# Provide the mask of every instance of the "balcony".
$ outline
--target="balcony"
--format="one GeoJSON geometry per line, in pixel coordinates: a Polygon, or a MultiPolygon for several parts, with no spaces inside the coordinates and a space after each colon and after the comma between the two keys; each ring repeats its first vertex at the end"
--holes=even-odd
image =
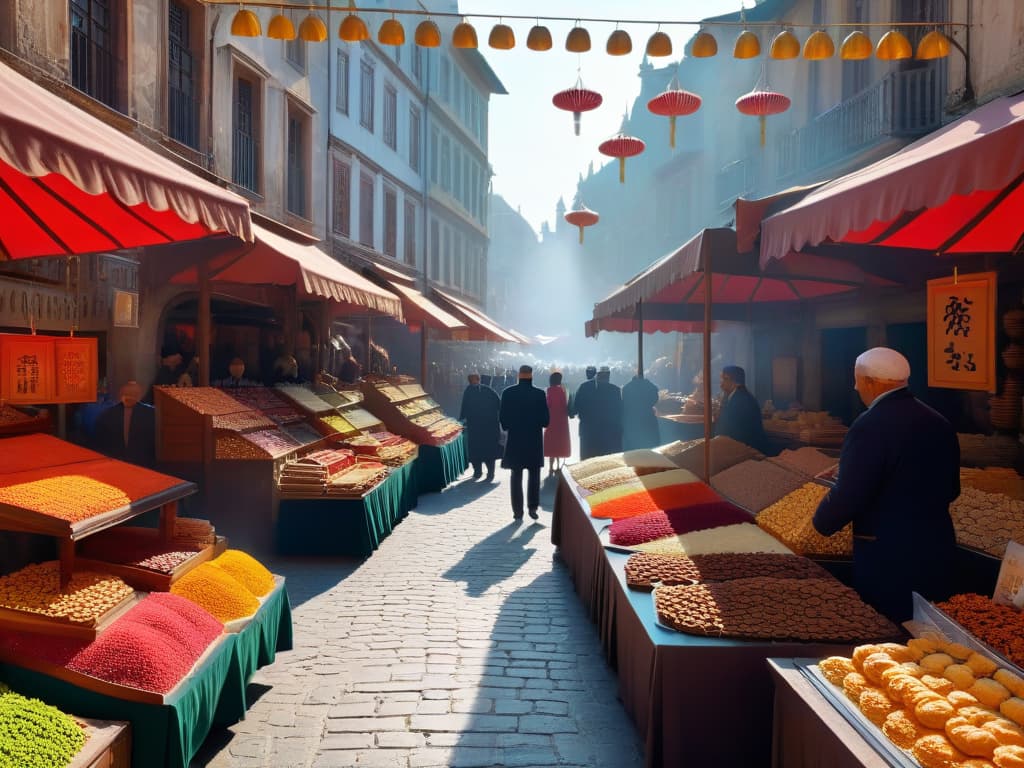
{"type": "Polygon", "coordinates": [[[780,140],[776,146],[776,177],[779,188],[806,181],[814,171],[841,162],[889,139],[914,139],[937,129],[941,124],[946,95],[945,68],[939,64],[926,67],[893,72],[863,91],[841,103],[780,140]]]}
{"type": "Polygon", "coordinates": [[[193,149],[199,149],[199,112],[198,101],[191,93],[187,93],[169,84],[168,89],[168,121],[167,132],[170,137],[182,144],[193,149]]]}
{"type": "Polygon", "coordinates": [[[259,178],[258,173],[259,145],[254,137],[243,131],[235,130],[233,145],[233,174],[232,181],[237,185],[259,195],[259,178]]]}

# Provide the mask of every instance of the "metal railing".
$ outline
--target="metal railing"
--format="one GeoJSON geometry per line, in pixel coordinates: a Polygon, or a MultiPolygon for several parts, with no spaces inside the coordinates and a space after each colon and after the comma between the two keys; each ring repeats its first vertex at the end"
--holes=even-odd
{"type": "Polygon", "coordinates": [[[77,27],[71,28],[70,50],[72,86],[115,109],[117,96],[116,81],[116,59],[111,51],[96,44],[90,37],[77,27]]]}
{"type": "Polygon", "coordinates": [[[781,181],[794,179],[822,167],[838,162],[888,138],[918,137],[940,127],[945,99],[945,80],[942,64],[894,72],[779,140],[776,145],[776,177],[781,181]]]}
{"type": "Polygon", "coordinates": [[[731,208],[735,200],[739,197],[748,197],[755,191],[757,184],[757,171],[755,163],[751,158],[745,158],[728,164],[719,171],[716,180],[716,193],[719,204],[719,209],[723,211],[731,208]]]}
{"type": "Polygon", "coordinates": [[[168,118],[167,131],[169,136],[180,143],[199,150],[199,111],[197,98],[193,95],[182,91],[170,84],[168,90],[168,118]]]}
{"type": "Polygon", "coordinates": [[[253,136],[235,129],[233,143],[233,164],[232,179],[234,183],[255,193],[259,193],[259,143],[253,136]]]}

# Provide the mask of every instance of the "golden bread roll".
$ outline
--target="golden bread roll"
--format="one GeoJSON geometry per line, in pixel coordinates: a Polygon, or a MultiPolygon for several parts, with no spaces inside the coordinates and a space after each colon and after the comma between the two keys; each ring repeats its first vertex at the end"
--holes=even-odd
{"type": "Polygon", "coordinates": [[[1006,700],[999,705],[999,712],[1019,726],[1024,726],[1024,699],[1017,697],[1013,697],[1006,700]]]}
{"type": "Polygon", "coordinates": [[[919,665],[928,673],[935,675],[939,675],[944,671],[946,667],[954,663],[954,659],[950,655],[943,653],[933,653],[924,657],[918,661],[919,665]]]}
{"type": "Polygon", "coordinates": [[[998,709],[1001,703],[1011,697],[1010,691],[1003,685],[990,678],[981,678],[967,691],[977,698],[982,705],[994,709],[998,709]]]}
{"type": "Polygon", "coordinates": [[[923,768],[957,768],[958,764],[967,757],[952,745],[943,733],[924,736],[916,741],[912,749],[913,754],[923,768]]]}
{"type": "Polygon", "coordinates": [[[977,706],[981,703],[974,696],[966,691],[955,690],[947,694],[947,699],[958,710],[964,707],[973,706],[977,706]]]}
{"type": "Polygon", "coordinates": [[[869,686],[868,681],[858,672],[853,672],[846,675],[842,684],[844,691],[849,698],[857,702],[862,691],[869,686]]]}
{"type": "Polygon", "coordinates": [[[921,724],[927,727],[939,730],[943,729],[946,723],[955,713],[953,705],[943,698],[923,700],[915,706],[914,715],[921,724]]]}
{"type": "Polygon", "coordinates": [[[882,726],[883,733],[898,747],[902,749],[911,749],[917,740],[925,734],[915,719],[904,709],[898,709],[888,714],[882,726]]]}
{"type": "Polygon", "coordinates": [[[867,687],[861,693],[858,700],[858,706],[867,718],[876,725],[881,726],[889,714],[897,708],[882,689],[867,687]]]}
{"type": "Polygon", "coordinates": [[[1019,746],[1024,747],[1024,729],[1003,718],[996,718],[984,724],[982,728],[994,735],[1000,746],[1019,746]]]}
{"type": "Polygon", "coordinates": [[[883,648],[876,644],[866,644],[855,648],[851,656],[852,663],[858,672],[862,672],[864,660],[869,656],[875,653],[884,652],[883,648]]]}
{"type": "Polygon", "coordinates": [[[1000,746],[995,751],[993,755],[993,763],[1000,768],[1024,768],[1024,748],[1017,746],[1000,746]]]}
{"type": "Polygon", "coordinates": [[[965,662],[972,670],[976,677],[991,677],[998,668],[997,664],[979,653],[972,653],[965,662]]]}
{"type": "Polygon", "coordinates": [[[994,735],[980,727],[970,724],[964,717],[953,717],[946,722],[945,731],[948,738],[955,747],[968,755],[977,757],[990,758],[996,748],[1000,745],[994,735]]]}
{"type": "Polygon", "coordinates": [[[953,684],[955,688],[962,691],[966,691],[974,685],[975,681],[975,675],[971,667],[965,664],[954,664],[947,667],[943,672],[943,676],[953,684]]]}
{"type": "Polygon", "coordinates": [[[899,666],[899,663],[894,660],[885,652],[880,652],[869,655],[862,661],[862,673],[868,680],[876,685],[880,685],[883,681],[882,674],[887,670],[899,666]]]}
{"type": "Polygon", "coordinates": [[[825,678],[834,685],[841,686],[846,675],[856,671],[851,660],[845,657],[833,656],[822,660],[818,662],[818,666],[825,678]]]}

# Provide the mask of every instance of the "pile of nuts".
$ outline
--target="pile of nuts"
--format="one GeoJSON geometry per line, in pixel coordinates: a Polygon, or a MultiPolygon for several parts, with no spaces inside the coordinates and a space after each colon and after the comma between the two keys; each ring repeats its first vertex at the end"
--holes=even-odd
{"type": "Polygon", "coordinates": [[[625,566],[628,587],[649,591],[655,584],[674,585],[726,581],[742,578],[759,577],[790,578],[828,578],[827,572],[811,560],[796,555],[757,553],[741,553],[696,555],[692,556],[637,553],[629,557],[625,566]]]}
{"type": "Polygon", "coordinates": [[[793,470],[767,461],[747,460],[715,475],[711,478],[711,485],[720,493],[735,503],[752,512],[757,513],[799,488],[805,483],[807,478],[793,470]]]}
{"type": "Polygon", "coordinates": [[[74,573],[66,591],[62,592],[60,588],[60,568],[57,560],[29,565],[20,570],[0,578],[0,606],[8,609],[36,614],[76,624],[91,625],[99,618],[133,594],[133,589],[119,578],[99,573],[83,571],[74,573]]]}
{"type": "Polygon", "coordinates": [[[853,549],[852,525],[848,525],[833,536],[824,537],[813,528],[812,519],[819,503],[829,490],[825,487],[815,483],[808,483],[757,514],[757,524],[783,542],[797,553],[806,555],[850,557],[853,549]]]}
{"type": "Polygon", "coordinates": [[[971,593],[952,596],[948,601],[937,603],[937,607],[979,639],[1019,666],[1024,666],[1024,613],[1012,607],[996,603],[989,597],[971,593]]]}
{"type": "Polygon", "coordinates": [[[955,528],[958,543],[977,549],[997,557],[1003,557],[1008,540],[1024,541],[1024,501],[1019,501],[1000,494],[994,494],[968,487],[962,489],[961,495],[950,506],[950,512],[955,528]]]}

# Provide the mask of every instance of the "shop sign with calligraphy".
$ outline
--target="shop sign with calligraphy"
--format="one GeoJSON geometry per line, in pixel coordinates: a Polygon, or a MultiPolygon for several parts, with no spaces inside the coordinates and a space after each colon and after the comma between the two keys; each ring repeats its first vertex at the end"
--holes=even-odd
{"type": "Polygon", "coordinates": [[[85,337],[58,337],[22,334],[0,334],[0,400],[14,404],[37,404],[93,402],[97,395],[98,369],[97,339],[85,337]]]}
{"type": "Polygon", "coordinates": [[[967,275],[952,276],[928,281],[927,292],[928,386],[932,387],[996,392],[996,299],[997,275],[994,271],[967,275]]]}

